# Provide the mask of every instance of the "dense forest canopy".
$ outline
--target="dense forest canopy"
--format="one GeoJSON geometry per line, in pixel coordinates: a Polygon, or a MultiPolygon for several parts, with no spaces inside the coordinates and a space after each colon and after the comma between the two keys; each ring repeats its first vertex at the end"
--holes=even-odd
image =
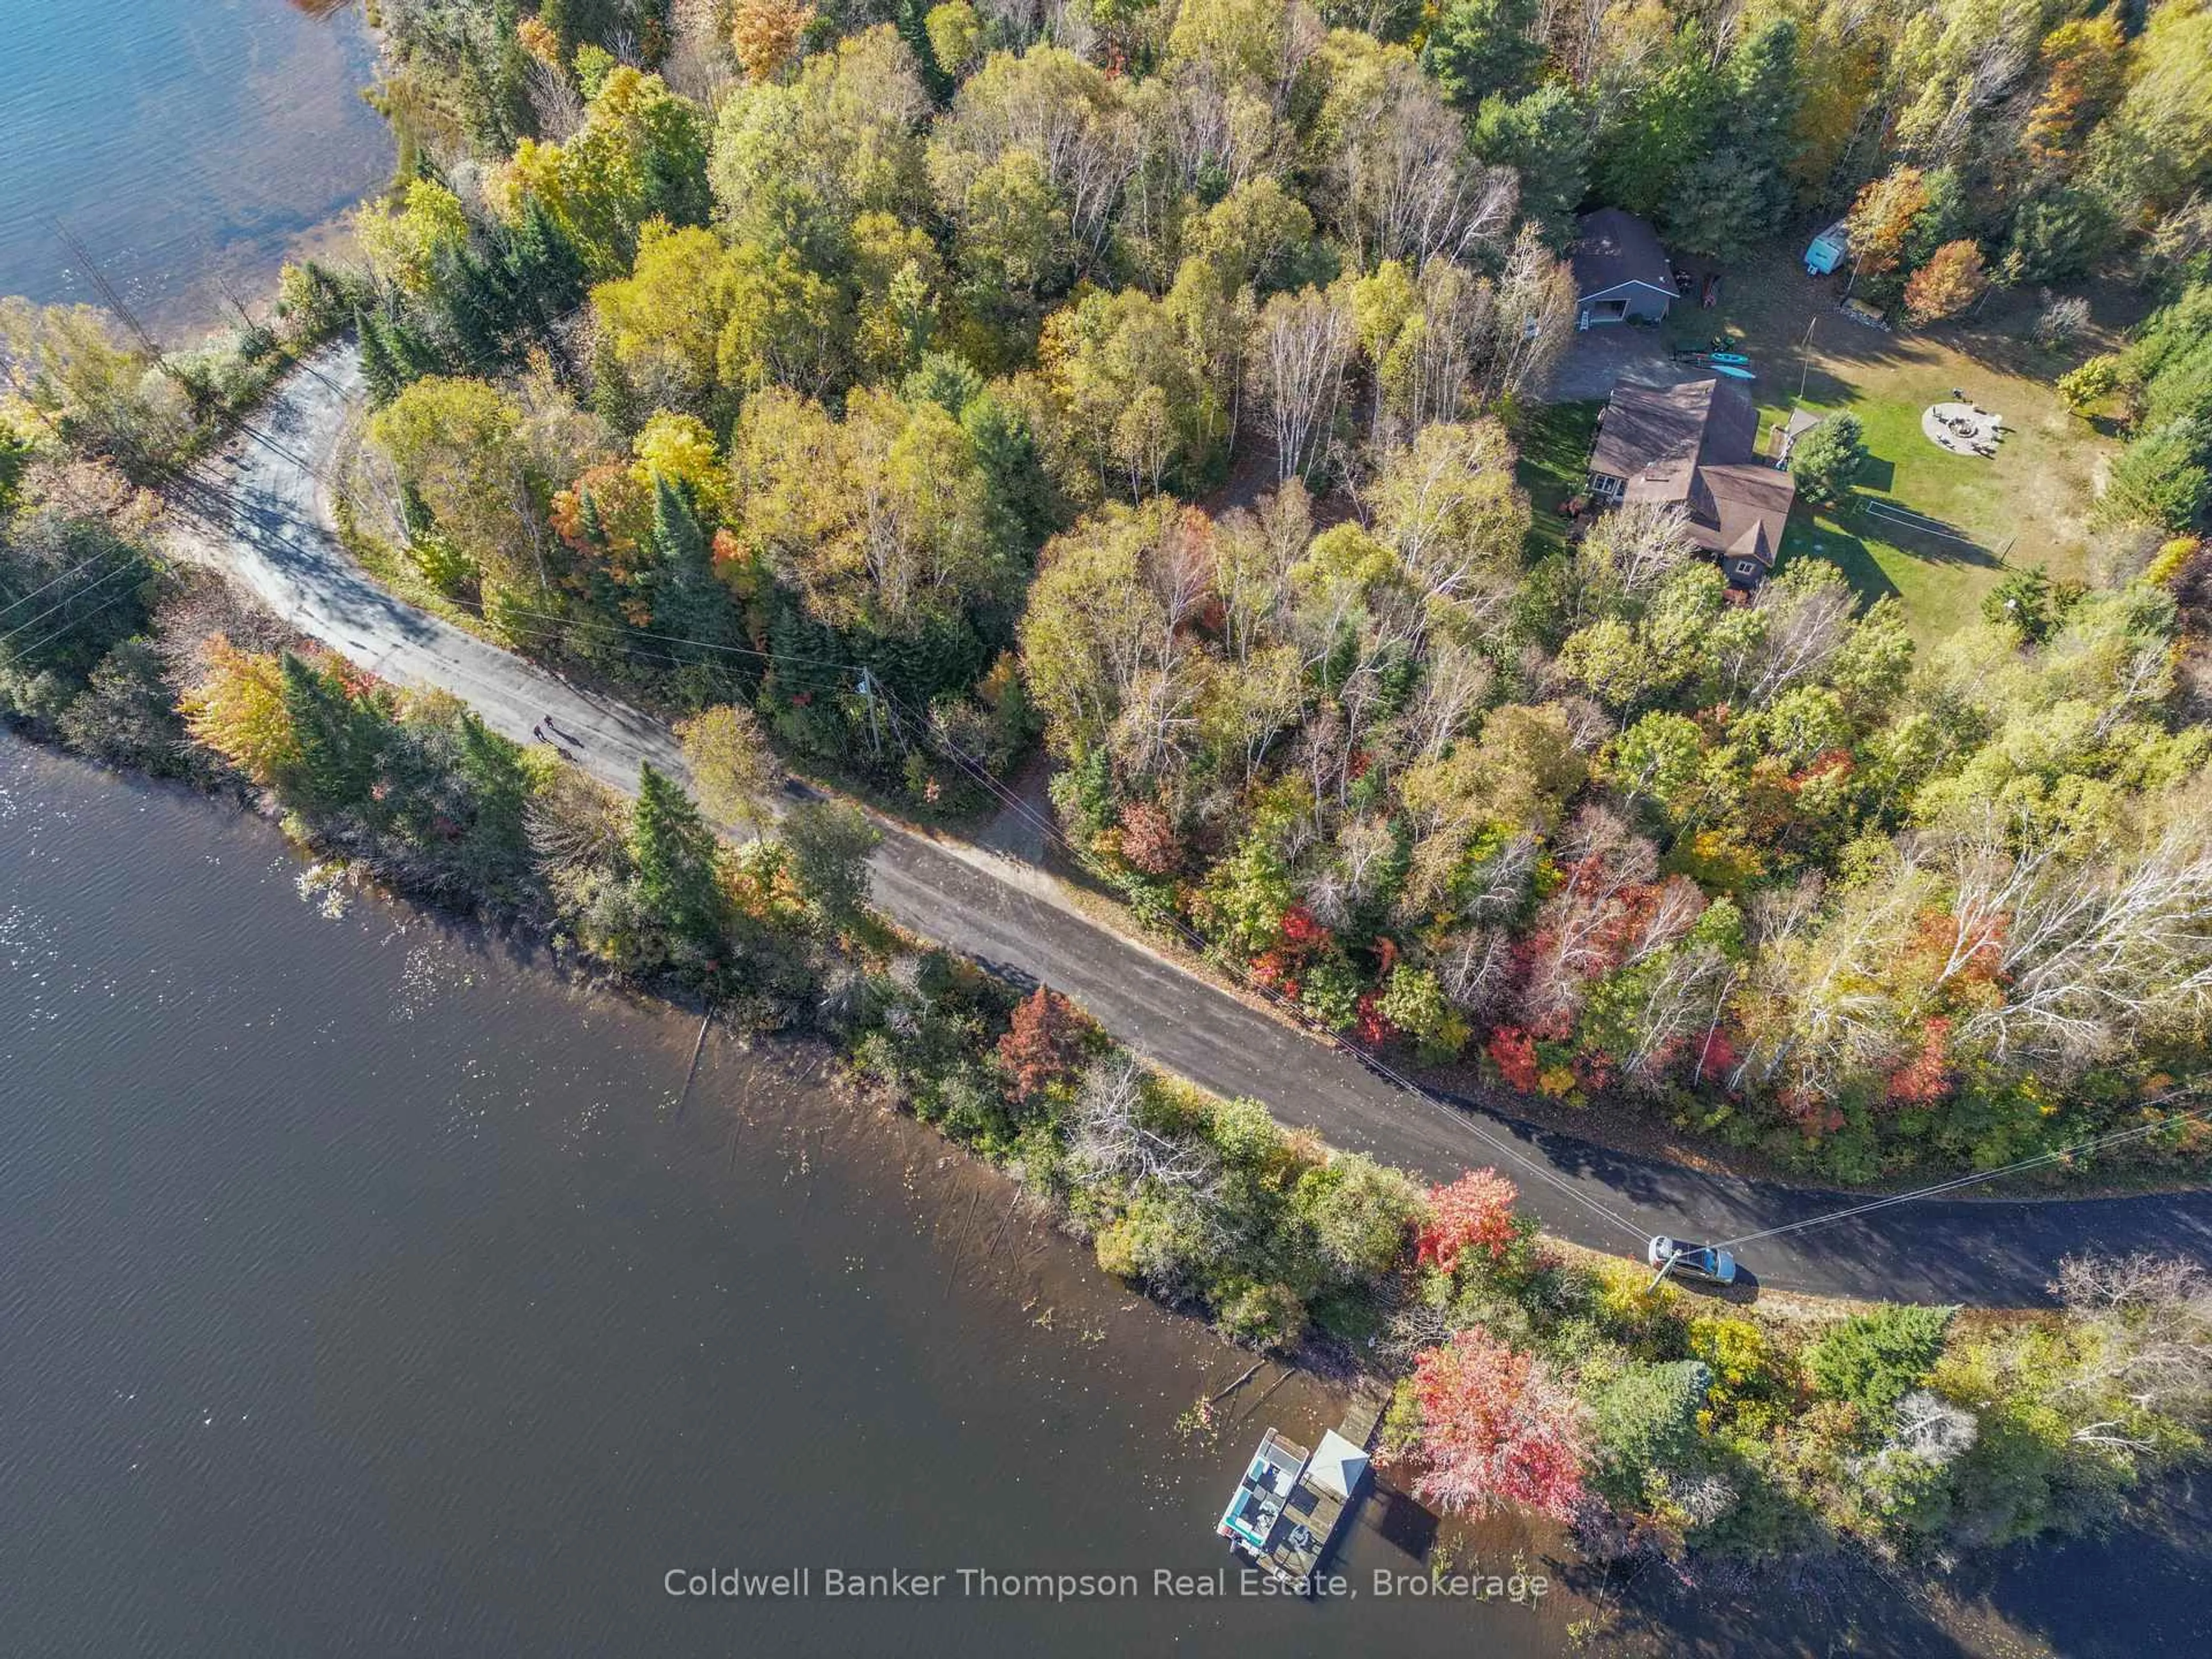
{"type": "MultiPolygon", "coordinates": [[[[808,6],[784,0],[380,0],[404,176],[359,217],[367,272],[290,271],[284,301],[295,325],[356,326],[375,413],[346,505],[354,530],[520,647],[582,661],[681,712],[745,704],[785,753],[928,809],[966,805],[1042,738],[1070,844],[1151,920],[1184,928],[1327,1026],[1571,1102],[1605,1092],[1840,1175],[2012,1160],[2156,1113],[2201,1067],[2212,972],[2199,517],[2212,488],[2212,380],[2203,370],[2212,14],[2199,0],[2100,10],[2052,0],[1754,0],[1749,4],[1031,0],[808,6]],[[1916,653],[1893,599],[1868,607],[1828,565],[1796,558],[1746,604],[1665,512],[1621,510],[1566,546],[1534,535],[1516,454],[1573,329],[1572,214],[1602,203],[1650,215],[1674,247],[1723,257],[1843,217],[1859,294],[1931,318],[1997,284],[2131,283],[2164,306],[2130,343],[2068,376],[2066,396],[2131,435],[2100,507],[2106,580],[2093,588],[2015,573],[1978,623],[1916,653]]],[[[15,391],[55,427],[132,464],[189,422],[207,387],[149,368],[91,314],[13,306],[3,318],[15,391]]]]}
{"type": "MultiPolygon", "coordinates": [[[[390,489],[441,572],[523,639],[654,678],[681,703],[748,700],[792,750],[936,800],[1045,736],[1069,836],[1149,915],[1185,926],[1335,1030],[1474,1058],[1509,1085],[1568,1097],[1623,1091],[1840,1173],[2024,1157],[2163,1101],[2197,1060],[2212,976],[2212,865],[2186,624],[2192,555],[2095,592],[2019,580],[1985,623],[1915,657],[1893,601],[1867,610],[1826,566],[1794,563],[1747,606],[1664,513],[1617,513],[1567,552],[1533,556],[1515,435],[1570,335],[1574,290],[1560,258],[1577,207],[1602,201],[1650,215],[1674,246],[1729,256],[1822,210],[1845,216],[1863,292],[1934,313],[1975,286],[2112,275],[2179,290],[2201,264],[2212,41],[2203,8],[2171,3],[2140,18],[2052,4],[1322,7],[1212,0],[1158,8],[950,3],[882,14],[746,0],[726,9],[388,4],[403,52],[388,94],[426,137],[420,178],[363,222],[377,287],[362,319],[390,489]]],[[[2131,391],[2127,520],[2186,524],[2200,394],[2173,326],[2084,381],[2084,399],[2131,391]]]]}

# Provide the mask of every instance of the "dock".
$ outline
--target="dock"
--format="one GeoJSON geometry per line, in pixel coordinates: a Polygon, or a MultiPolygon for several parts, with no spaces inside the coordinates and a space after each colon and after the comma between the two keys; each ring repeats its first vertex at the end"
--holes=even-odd
{"type": "Polygon", "coordinates": [[[1303,1586],[1309,1595],[1331,1548],[1364,1496],[1370,1472],[1369,1452],[1381,1415],[1381,1401],[1364,1395],[1355,1400],[1338,1428],[1325,1432],[1318,1447],[1310,1451],[1269,1427],[1216,1528],[1233,1549],[1284,1583],[1303,1586]]]}

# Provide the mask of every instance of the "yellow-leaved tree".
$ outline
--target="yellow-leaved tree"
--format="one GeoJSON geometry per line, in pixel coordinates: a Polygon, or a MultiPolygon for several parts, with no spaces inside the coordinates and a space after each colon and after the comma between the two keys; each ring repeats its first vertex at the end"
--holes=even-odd
{"type": "Polygon", "coordinates": [[[299,742],[283,697],[281,660],[276,654],[248,653],[234,646],[223,635],[212,635],[202,650],[205,678],[180,700],[180,708],[191,735],[218,752],[258,784],[267,787],[300,759],[299,742]]]}
{"type": "Polygon", "coordinates": [[[735,0],[732,9],[731,40],[733,52],[750,78],[756,82],[772,81],[796,58],[800,43],[816,15],[815,7],[805,0],[735,0]]]}

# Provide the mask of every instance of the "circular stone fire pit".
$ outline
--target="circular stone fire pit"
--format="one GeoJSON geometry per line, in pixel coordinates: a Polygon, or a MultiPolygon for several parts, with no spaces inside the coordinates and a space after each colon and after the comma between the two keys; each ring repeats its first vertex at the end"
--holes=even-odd
{"type": "Polygon", "coordinates": [[[1936,404],[1923,411],[1922,424],[1924,435],[1941,447],[1960,455],[1986,458],[1993,454],[2002,436],[2002,416],[1968,403],[1948,402],[1936,404]]]}

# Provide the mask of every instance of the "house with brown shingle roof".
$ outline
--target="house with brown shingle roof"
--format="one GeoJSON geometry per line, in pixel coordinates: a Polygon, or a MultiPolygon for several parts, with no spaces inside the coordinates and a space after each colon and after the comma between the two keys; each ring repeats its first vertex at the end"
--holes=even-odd
{"type": "Polygon", "coordinates": [[[1602,507],[1643,501],[1683,507],[1692,542],[1715,557],[1732,586],[1753,588],[1773,569],[1794,499],[1795,478],[1755,453],[1759,417],[1747,389],[1737,380],[1716,378],[1668,387],[1617,386],[1603,414],[1589,463],[1589,493],[1602,507]]]}
{"type": "Polygon", "coordinates": [[[1670,264],[1654,229],[1647,221],[1618,209],[1606,208],[1582,216],[1577,222],[1577,238],[1568,257],[1578,294],[1577,329],[1630,320],[1658,321],[1677,296],[1670,264]]]}

